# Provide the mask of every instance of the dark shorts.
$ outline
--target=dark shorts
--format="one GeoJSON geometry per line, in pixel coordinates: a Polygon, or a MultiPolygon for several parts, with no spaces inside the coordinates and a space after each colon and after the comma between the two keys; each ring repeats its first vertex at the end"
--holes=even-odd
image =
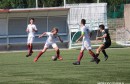
{"type": "Polygon", "coordinates": [[[103,42],[104,48],[105,49],[111,46],[111,42],[105,42],[104,44],[103,42]]]}

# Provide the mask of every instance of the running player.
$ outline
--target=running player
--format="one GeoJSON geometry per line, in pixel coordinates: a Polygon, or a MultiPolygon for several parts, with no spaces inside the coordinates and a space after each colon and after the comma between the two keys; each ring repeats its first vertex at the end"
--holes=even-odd
{"type": "Polygon", "coordinates": [[[100,31],[102,34],[102,36],[101,37],[97,37],[96,40],[104,39],[103,40],[103,44],[102,44],[97,48],[96,53],[97,58],[98,57],[100,53],[101,50],[103,54],[104,54],[105,60],[105,62],[108,58],[108,54],[107,56],[105,49],[109,47],[110,47],[111,43],[111,39],[109,34],[108,31],[105,30],[105,26],[103,25],[99,25],[100,31]]]}
{"type": "Polygon", "coordinates": [[[82,33],[80,37],[78,38],[76,42],[78,42],[81,38],[82,40],[82,45],[79,56],[78,57],[77,61],[72,64],[76,65],[80,65],[80,62],[83,56],[85,48],[86,49],[87,49],[89,54],[92,56],[97,64],[100,62],[100,59],[97,58],[91,49],[92,49],[91,46],[90,37],[90,33],[88,27],[85,26],[86,22],[85,18],[84,20],[83,18],[81,21],[81,33],[82,33]]]}
{"type": "Polygon", "coordinates": [[[35,24],[34,23],[34,18],[31,18],[30,20],[30,24],[28,24],[26,31],[28,34],[27,44],[28,50],[28,54],[25,56],[27,57],[31,56],[33,52],[32,50],[33,48],[33,44],[32,44],[34,40],[35,36],[35,32],[37,32],[37,29],[35,24]]]}
{"type": "Polygon", "coordinates": [[[60,51],[55,41],[55,40],[57,37],[60,41],[61,42],[63,43],[63,39],[62,41],[60,37],[57,33],[58,33],[58,29],[57,28],[53,28],[51,32],[45,32],[38,37],[40,38],[46,35],[48,36],[48,37],[44,46],[43,50],[40,52],[39,53],[35,59],[34,58],[34,62],[36,62],[42,54],[46,52],[46,51],[49,47],[50,45],[55,49],[56,53],[56,60],[58,57],[59,60],[63,60],[61,56],[60,55],[60,51]]]}

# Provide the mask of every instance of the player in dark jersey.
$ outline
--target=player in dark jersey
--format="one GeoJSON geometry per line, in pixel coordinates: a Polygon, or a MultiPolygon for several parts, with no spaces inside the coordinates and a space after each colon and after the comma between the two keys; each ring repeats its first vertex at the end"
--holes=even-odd
{"type": "Polygon", "coordinates": [[[96,40],[103,39],[103,44],[102,44],[97,48],[96,53],[97,58],[98,57],[100,53],[101,50],[104,55],[105,59],[105,62],[108,58],[108,54],[107,56],[105,49],[109,47],[110,47],[111,43],[111,39],[109,34],[108,31],[105,30],[105,26],[103,25],[99,25],[100,31],[102,34],[102,36],[96,38],[96,40]]]}

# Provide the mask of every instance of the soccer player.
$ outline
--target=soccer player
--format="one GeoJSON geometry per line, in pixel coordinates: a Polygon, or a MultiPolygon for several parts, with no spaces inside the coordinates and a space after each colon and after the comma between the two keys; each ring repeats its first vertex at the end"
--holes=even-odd
{"type": "Polygon", "coordinates": [[[28,33],[27,44],[28,50],[28,54],[25,56],[27,57],[31,56],[33,52],[32,50],[33,48],[33,44],[32,44],[34,40],[35,36],[35,32],[37,32],[37,29],[35,24],[34,23],[34,18],[31,18],[30,20],[30,24],[28,24],[26,31],[28,33]]]}
{"type": "Polygon", "coordinates": [[[99,25],[100,31],[102,34],[102,36],[96,38],[96,40],[104,39],[103,40],[103,44],[102,44],[97,48],[96,53],[97,58],[98,57],[100,53],[101,50],[103,54],[104,54],[105,60],[105,62],[108,58],[108,54],[107,56],[105,49],[109,47],[110,47],[111,43],[111,39],[109,34],[108,31],[105,30],[105,26],[102,24],[103,25],[99,25]]]}
{"type": "Polygon", "coordinates": [[[97,64],[100,62],[100,59],[97,58],[91,49],[92,49],[91,46],[90,37],[90,33],[88,27],[85,26],[86,22],[85,18],[84,20],[83,18],[81,21],[81,36],[75,41],[78,42],[81,38],[82,40],[82,45],[79,56],[78,57],[77,61],[72,64],[76,65],[80,65],[80,62],[83,56],[85,48],[86,49],[87,49],[89,54],[92,56],[97,64]]]}
{"type": "Polygon", "coordinates": [[[34,58],[34,62],[36,62],[42,54],[46,52],[46,51],[49,47],[50,45],[55,49],[56,53],[56,60],[58,57],[59,60],[63,60],[63,59],[60,55],[60,51],[55,41],[57,37],[62,44],[63,42],[63,41],[58,34],[58,29],[56,28],[54,28],[50,31],[52,32],[45,32],[38,37],[40,38],[46,35],[48,36],[48,37],[44,46],[43,50],[40,52],[39,53],[35,59],[34,58]]]}

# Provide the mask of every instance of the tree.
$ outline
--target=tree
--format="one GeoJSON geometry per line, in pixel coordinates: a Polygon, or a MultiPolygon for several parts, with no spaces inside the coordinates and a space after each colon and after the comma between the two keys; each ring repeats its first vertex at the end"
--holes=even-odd
{"type": "MultiPolygon", "coordinates": [[[[6,9],[15,8],[34,8],[36,4],[35,1],[36,0],[0,0],[0,8],[6,9]]],[[[38,0],[38,7],[43,7],[43,3],[45,7],[50,7],[63,6],[64,0],[38,0]]],[[[117,5],[119,5],[123,3],[128,3],[129,2],[130,4],[130,0],[100,0],[101,4],[103,2],[108,3],[108,6],[112,6],[113,7],[117,5]]],[[[67,4],[82,3],[90,3],[97,2],[97,0],[66,0],[67,4]]]]}

